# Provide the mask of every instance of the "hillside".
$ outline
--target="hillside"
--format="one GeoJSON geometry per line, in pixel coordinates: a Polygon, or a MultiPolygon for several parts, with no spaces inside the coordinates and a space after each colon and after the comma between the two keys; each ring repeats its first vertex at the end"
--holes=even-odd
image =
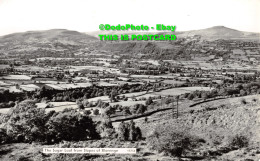
{"type": "MultiPolygon", "coordinates": [[[[222,26],[211,27],[213,28],[181,32],[176,32],[177,37],[177,41],[100,41],[97,34],[148,34],[147,32],[109,31],[105,31],[89,32],[88,34],[62,29],[57,29],[42,31],[30,31],[22,33],[16,33],[0,37],[0,55],[13,57],[23,55],[38,57],[46,57],[50,56],[63,57],[65,53],[67,58],[68,57],[79,54],[86,56],[94,50],[98,51],[102,50],[132,57],[160,59],[188,60],[192,60],[203,57],[203,60],[209,60],[212,58],[217,58],[225,56],[225,60],[233,57],[233,49],[244,47],[252,47],[253,52],[255,52],[252,58],[257,60],[259,54],[258,52],[257,43],[250,43],[260,38],[260,34],[239,31],[222,26]],[[239,40],[244,40],[236,45],[231,46],[233,42],[229,40],[239,40]]],[[[246,54],[240,56],[246,60],[250,59],[246,54]]],[[[157,34],[172,34],[169,32],[161,32],[157,34]]],[[[149,32],[149,34],[156,34],[156,33],[149,32]]]]}
{"type": "Polygon", "coordinates": [[[97,40],[95,37],[82,33],[75,31],[68,30],[64,29],[51,29],[53,30],[37,31],[31,31],[20,33],[16,33],[7,35],[0,37],[0,42],[3,43],[23,42],[42,41],[49,42],[60,41],[75,42],[82,43],[90,41],[97,40]]]}
{"type": "Polygon", "coordinates": [[[193,102],[187,102],[180,104],[180,114],[178,119],[172,117],[172,111],[161,112],[148,117],[147,121],[143,118],[134,120],[141,129],[146,140],[131,142],[129,141],[125,142],[115,139],[90,140],[74,142],[72,141],[63,141],[57,144],[49,145],[34,142],[30,144],[26,143],[21,143],[5,144],[0,147],[0,160],[52,160],[128,160],[130,157],[132,161],[142,160],[146,161],[155,160],[188,160],[186,161],[199,160],[205,161],[212,160],[228,160],[255,161],[259,159],[260,155],[260,139],[259,135],[260,125],[259,120],[260,116],[259,95],[251,95],[242,97],[230,98],[204,103],[191,107],[187,106],[193,102]],[[114,154],[104,155],[78,154],[46,154],[42,153],[42,148],[50,148],[59,147],[68,148],[75,147],[80,148],[84,147],[103,148],[117,147],[126,148],[126,147],[137,148],[138,152],[134,155],[118,155],[114,154]],[[185,150],[183,156],[179,158],[172,156],[167,153],[167,148],[171,147],[171,143],[175,145],[173,141],[176,137],[171,135],[175,133],[177,137],[182,137],[177,134],[183,134],[186,138],[185,139],[194,142],[194,147],[185,150]],[[248,145],[241,147],[236,146],[241,145],[240,141],[233,143],[232,140],[238,136],[243,136],[245,141],[248,145]],[[160,151],[157,149],[163,149],[160,151]]]}
{"type": "MultiPolygon", "coordinates": [[[[255,40],[260,40],[260,33],[246,32],[241,31],[233,29],[223,26],[214,26],[214,27],[203,29],[198,30],[182,31],[178,31],[178,29],[175,33],[178,37],[182,37],[183,38],[192,36],[196,35],[201,36],[201,39],[211,40],[222,39],[236,39],[255,40]]],[[[98,37],[98,35],[101,34],[111,34],[109,35],[118,34],[126,34],[130,35],[134,34],[138,34],[142,35],[147,34],[172,34],[172,32],[142,32],[134,31],[128,30],[130,31],[104,31],[86,32],[86,34],[99,38],[98,37]]]]}
{"type": "Polygon", "coordinates": [[[214,27],[208,28],[206,29],[196,30],[181,32],[177,34],[178,36],[185,37],[189,36],[198,35],[202,37],[204,39],[249,39],[247,40],[251,39],[255,40],[256,39],[260,40],[260,35],[259,33],[255,33],[239,31],[234,29],[228,28],[224,26],[216,26],[214,27]]]}
{"type": "MultiPolygon", "coordinates": [[[[20,33],[16,33],[7,35],[0,37],[0,55],[7,56],[12,56],[17,57],[25,55],[29,56],[33,58],[48,56],[55,56],[59,57],[65,54],[68,56],[80,52],[80,50],[91,47],[96,45],[97,38],[80,32],[63,29],[51,29],[53,30],[37,31],[31,31],[20,33]]],[[[86,50],[81,52],[87,52],[86,50]]]]}

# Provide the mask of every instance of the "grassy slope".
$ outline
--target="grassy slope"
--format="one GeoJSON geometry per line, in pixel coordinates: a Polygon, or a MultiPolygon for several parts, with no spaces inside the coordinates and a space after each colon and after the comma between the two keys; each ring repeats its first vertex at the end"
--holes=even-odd
{"type": "MultiPolygon", "coordinates": [[[[256,160],[260,158],[260,100],[260,96],[255,95],[253,96],[249,96],[234,98],[230,98],[223,100],[218,100],[201,104],[193,107],[188,106],[193,102],[189,101],[180,105],[180,117],[177,119],[173,119],[170,111],[155,114],[148,118],[148,122],[145,124],[143,119],[136,120],[137,125],[141,127],[145,137],[148,136],[154,129],[159,128],[162,133],[170,130],[179,129],[188,129],[191,134],[198,136],[206,140],[205,144],[199,148],[195,149],[191,154],[194,156],[202,156],[208,153],[209,151],[214,152],[218,152],[221,154],[214,158],[218,160],[241,160],[246,158],[256,160]],[[236,150],[225,153],[219,151],[219,148],[224,146],[226,139],[236,134],[242,134],[247,136],[250,140],[249,147],[236,150]],[[242,103],[242,99],[246,99],[246,104],[242,103]],[[253,98],[257,98],[257,102],[253,101],[253,98]],[[189,111],[194,110],[192,114],[189,111]]],[[[96,160],[122,160],[130,157],[135,160],[143,158],[148,160],[161,159],[165,160],[169,158],[148,149],[149,147],[144,141],[132,143],[128,142],[119,142],[115,140],[101,140],[97,141],[84,141],[75,144],[85,147],[137,147],[139,151],[136,155],[132,156],[112,155],[97,157],[96,160]]],[[[14,159],[20,156],[26,156],[32,159],[39,159],[43,157],[40,153],[43,146],[38,144],[11,144],[7,145],[1,146],[0,151],[0,160],[14,159]]],[[[202,160],[209,160],[209,157],[206,157],[202,160]]],[[[53,156],[47,156],[48,159],[53,156]]],[[[60,145],[53,145],[56,147],[60,145]]]]}

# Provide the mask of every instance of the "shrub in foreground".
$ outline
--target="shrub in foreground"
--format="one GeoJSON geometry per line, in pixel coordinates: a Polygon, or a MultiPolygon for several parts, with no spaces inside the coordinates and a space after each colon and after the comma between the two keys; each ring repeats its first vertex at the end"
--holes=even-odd
{"type": "Polygon", "coordinates": [[[228,146],[231,148],[240,148],[247,147],[249,143],[249,139],[245,136],[241,135],[236,135],[232,137],[231,137],[229,141],[228,142],[228,146]]]}
{"type": "Polygon", "coordinates": [[[11,109],[5,117],[1,117],[2,119],[0,122],[4,125],[0,133],[1,141],[7,138],[11,138],[10,142],[30,142],[34,141],[41,142],[53,143],[58,142],[62,140],[72,141],[73,140],[77,141],[80,140],[94,139],[99,138],[99,134],[96,131],[96,126],[90,117],[75,110],[71,109],[66,109],[60,112],[51,111],[46,114],[44,109],[40,109],[35,106],[35,102],[31,101],[24,101],[19,104],[11,109]]]}
{"type": "Polygon", "coordinates": [[[91,118],[76,111],[72,110],[71,110],[67,112],[61,112],[51,117],[46,124],[47,129],[46,133],[49,139],[50,138],[55,139],[55,143],[57,141],[65,140],[69,141],[72,140],[79,141],[77,140],[97,139],[99,135],[96,131],[96,128],[91,118]]]}
{"type": "Polygon", "coordinates": [[[169,131],[165,132],[158,129],[156,129],[147,139],[148,144],[152,150],[155,150],[159,152],[159,153],[163,152],[166,155],[172,156],[181,157],[184,151],[187,150],[191,149],[191,147],[194,147],[198,145],[198,139],[183,131],[169,131]]]}

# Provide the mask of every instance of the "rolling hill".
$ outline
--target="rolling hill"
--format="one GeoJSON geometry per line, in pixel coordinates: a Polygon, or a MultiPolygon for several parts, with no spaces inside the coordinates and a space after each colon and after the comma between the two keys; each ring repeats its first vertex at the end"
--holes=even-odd
{"type": "Polygon", "coordinates": [[[98,39],[94,37],[86,34],[75,31],[68,30],[64,29],[51,29],[53,30],[35,31],[31,31],[20,33],[15,33],[7,35],[0,37],[0,43],[4,43],[21,42],[33,42],[31,41],[40,42],[52,42],[57,41],[71,43],[83,43],[96,40],[98,39]]]}
{"type": "Polygon", "coordinates": [[[97,38],[80,32],[63,29],[51,29],[53,30],[35,31],[31,31],[19,33],[15,33],[3,36],[0,37],[0,55],[17,55],[15,56],[23,55],[29,55],[33,57],[50,56],[56,56],[64,54],[64,53],[69,54],[73,54],[77,53],[81,49],[89,48],[96,45],[98,40],[97,38]]]}
{"type": "MultiPolygon", "coordinates": [[[[196,35],[201,36],[201,39],[211,40],[222,39],[236,39],[255,40],[260,40],[260,33],[245,32],[229,28],[228,28],[224,26],[215,26],[213,27],[204,29],[187,31],[176,31],[175,34],[179,37],[187,37],[196,35]]],[[[98,35],[101,34],[111,34],[109,35],[118,34],[126,34],[130,35],[134,34],[138,34],[142,35],[147,34],[172,34],[172,32],[142,32],[134,31],[128,30],[130,31],[100,31],[90,32],[86,32],[86,34],[91,35],[98,38],[98,35]]]]}
{"type": "Polygon", "coordinates": [[[217,26],[199,30],[185,31],[178,31],[174,33],[177,37],[177,41],[104,41],[100,41],[98,35],[101,34],[129,34],[127,35],[136,34],[172,34],[172,32],[143,32],[121,31],[100,31],[85,33],[63,29],[56,29],[41,31],[31,31],[20,33],[16,33],[3,36],[0,37],[0,54],[4,56],[11,55],[26,55],[26,56],[30,55],[35,57],[50,56],[63,56],[63,54],[70,55],[70,54],[81,53],[87,54],[94,50],[104,50],[109,52],[135,56],[139,53],[144,54],[143,58],[155,58],[183,60],[190,60],[200,55],[206,57],[217,55],[220,56],[227,55],[226,53],[230,47],[227,41],[230,40],[236,40],[251,41],[260,40],[260,33],[253,33],[240,31],[221,26],[217,26]],[[201,55],[200,48],[204,42],[200,40],[208,40],[212,46],[219,44],[224,44],[226,50],[205,49],[205,54],[201,55]],[[219,39],[224,42],[220,42],[219,39]]]}
{"type": "Polygon", "coordinates": [[[234,29],[228,28],[224,26],[216,26],[214,27],[213,27],[205,29],[188,31],[181,32],[177,32],[177,35],[183,37],[198,35],[202,37],[202,39],[249,39],[255,40],[256,39],[260,39],[260,33],[256,33],[239,31],[234,29]]]}

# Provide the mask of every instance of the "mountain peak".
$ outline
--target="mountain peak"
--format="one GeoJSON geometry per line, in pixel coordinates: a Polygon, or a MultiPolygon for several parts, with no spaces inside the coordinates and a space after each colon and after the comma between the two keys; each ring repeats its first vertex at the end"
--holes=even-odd
{"type": "Polygon", "coordinates": [[[210,27],[213,28],[228,28],[224,26],[212,26],[214,27],[210,27]]]}
{"type": "Polygon", "coordinates": [[[210,28],[207,29],[220,30],[229,30],[238,31],[234,29],[233,29],[223,26],[214,26],[210,28]]]}
{"type": "Polygon", "coordinates": [[[259,40],[259,33],[253,33],[245,32],[230,28],[223,26],[214,26],[209,28],[198,30],[194,30],[180,33],[179,36],[185,37],[188,36],[195,35],[199,35],[204,39],[208,39],[212,40],[217,39],[254,39],[259,40]]]}

